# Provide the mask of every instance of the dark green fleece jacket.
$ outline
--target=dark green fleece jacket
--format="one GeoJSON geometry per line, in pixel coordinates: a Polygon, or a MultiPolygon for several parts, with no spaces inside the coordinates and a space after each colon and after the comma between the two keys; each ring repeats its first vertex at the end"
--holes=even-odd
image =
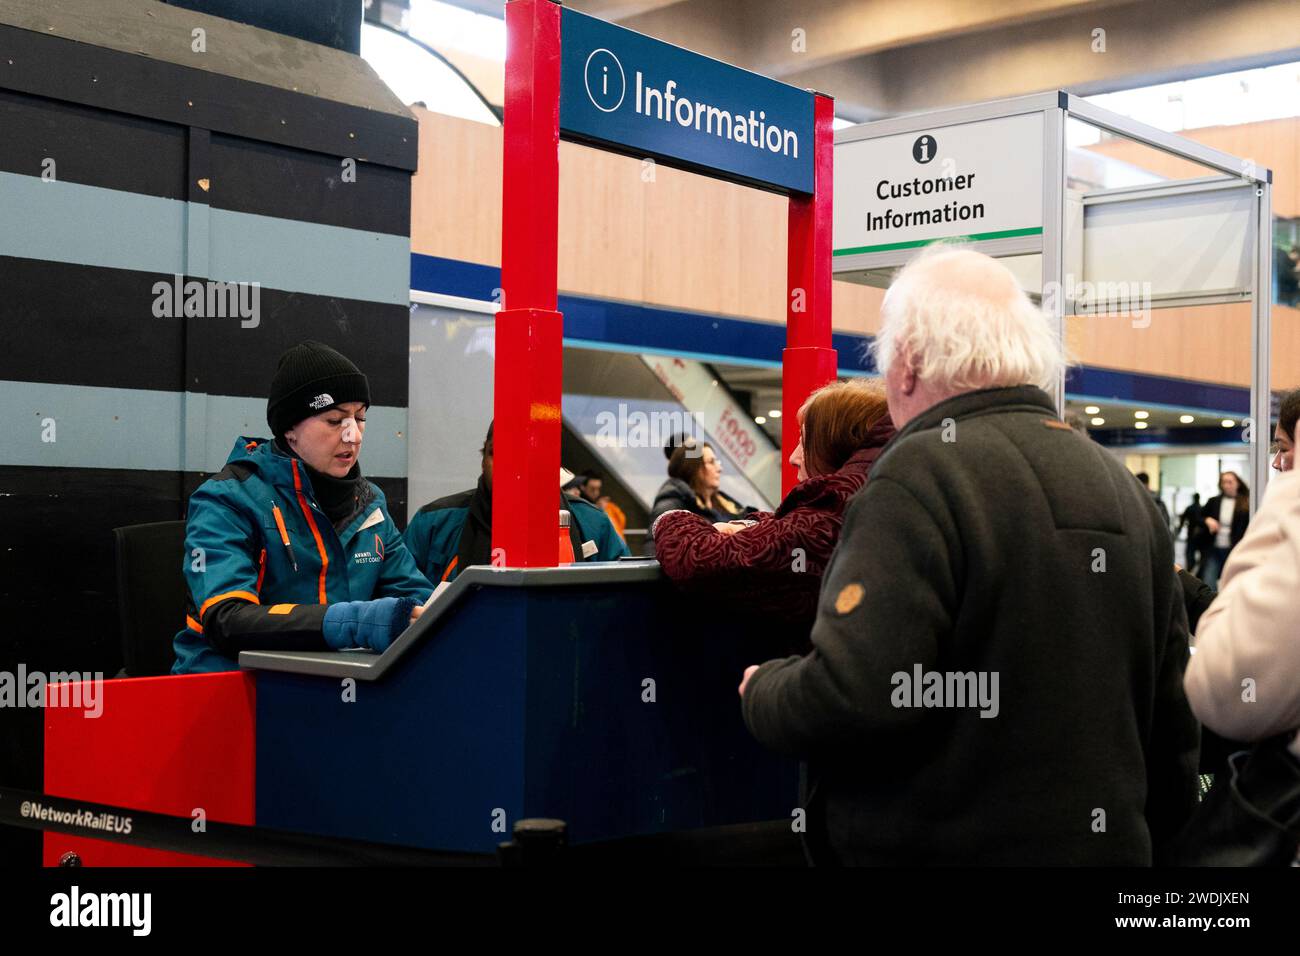
{"type": "Polygon", "coordinates": [[[751,733],[768,747],[808,761],[809,791],[805,796],[811,847],[820,860],[866,864],[1147,865],[1195,807],[1198,730],[1181,686],[1189,649],[1182,589],[1175,575],[1170,537],[1148,495],[1113,455],[1057,420],[1046,393],[1028,386],[972,392],[940,403],[903,427],[874,465],[871,479],[848,507],[842,536],[824,577],[810,655],[769,662],[753,675],[742,702],[751,733]]]}

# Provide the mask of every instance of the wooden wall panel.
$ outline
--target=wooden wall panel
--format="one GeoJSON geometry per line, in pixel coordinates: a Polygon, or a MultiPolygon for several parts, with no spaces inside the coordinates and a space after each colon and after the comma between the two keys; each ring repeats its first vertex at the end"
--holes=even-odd
{"type": "MultiPolygon", "coordinates": [[[[780,323],[784,321],[787,205],[782,197],[659,166],[651,179],[641,160],[562,142],[559,283],[562,292],[780,323]]],[[[501,129],[415,109],[420,122],[420,169],[413,181],[412,248],[415,252],[492,265],[500,262],[501,129]]],[[[1151,327],[1135,330],[1125,319],[1075,318],[1069,323],[1068,342],[1076,360],[1090,365],[1241,385],[1249,384],[1249,307],[1238,305],[1153,311],[1151,327]]],[[[1222,149],[1253,156],[1275,168],[1277,208],[1300,209],[1295,187],[1300,181],[1300,121],[1193,132],[1222,149]]],[[[871,335],[878,330],[882,290],[844,282],[833,283],[833,325],[837,331],[871,335]]],[[[1300,386],[1300,310],[1274,307],[1274,384],[1300,386]]],[[[1131,144],[1109,144],[1098,149],[1117,155],[1131,144]]],[[[1157,154],[1144,150],[1144,161],[1157,154]]]]}
{"type": "MultiPolygon", "coordinates": [[[[1273,170],[1273,209],[1276,216],[1287,218],[1300,217],[1300,117],[1183,131],[1181,135],[1273,170]]],[[[1206,168],[1129,140],[1114,140],[1087,148],[1172,178],[1185,178],[1207,175],[1206,168]]]]}
{"type": "Polygon", "coordinates": [[[411,107],[419,123],[419,169],[412,179],[411,249],[415,252],[489,265],[500,265],[502,147],[501,128],[434,113],[419,107],[411,107]]]}
{"type": "Polygon", "coordinates": [[[878,331],[880,324],[880,306],[884,296],[884,290],[845,281],[834,281],[833,286],[833,326],[836,332],[847,332],[864,335],[873,335],[878,331]]]}
{"type": "Polygon", "coordinates": [[[568,143],[561,143],[558,279],[562,291],[611,299],[637,302],[646,300],[645,276],[640,264],[647,212],[648,190],[655,184],[640,185],[640,161],[568,143]]]}
{"type": "MultiPolygon", "coordinates": [[[[1250,305],[1240,304],[1152,310],[1150,327],[1135,329],[1129,316],[1074,316],[1067,321],[1067,345],[1074,360],[1085,365],[1139,371],[1157,375],[1208,381],[1245,387],[1250,385],[1250,305]]],[[[1272,316],[1273,325],[1271,374],[1273,388],[1300,387],[1300,310],[1274,305],[1272,316]]]]}

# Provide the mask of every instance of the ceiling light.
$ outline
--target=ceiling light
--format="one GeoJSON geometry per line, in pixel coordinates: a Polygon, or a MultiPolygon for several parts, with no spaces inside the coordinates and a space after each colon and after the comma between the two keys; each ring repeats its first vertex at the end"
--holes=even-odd
{"type": "Polygon", "coordinates": [[[1226,419],[1226,418],[1221,421],[1221,426],[1225,428],[1231,428],[1236,426],[1236,422],[1232,419],[1226,419]]]}
{"type": "Polygon", "coordinates": [[[1093,405],[1089,405],[1084,408],[1084,412],[1089,415],[1095,415],[1099,414],[1100,410],[1099,406],[1093,405]]]}
{"type": "Polygon", "coordinates": [[[1149,412],[1144,410],[1136,410],[1134,414],[1135,419],[1142,420],[1146,420],[1149,416],[1149,412]]]}
{"type": "Polygon", "coordinates": [[[1183,424],[1190,424],[1195,421],[1195,417],[1189,414],[1185,414],[1180,416],[1179,421],[1183,424]]]}
{"type": "Polygon", "coordinates": [[[1134,427],[1140,430],[1148,428],[1148,423],[1145,421],[1137,421],[1134,427]]]}
{"type": "Polygon", "coordinates": [[[1105,419],[1101,417],[1093,417],[1089,422],[1094,426],[1100,426],[1105,424],[1105,419]]]}
{"type": "Polygon", "coordinates": [[[767,420],[765,416],[756,416],[754,420],[757,424],[762,425],[766,424],[767,420]]]}
{"type": "Polygon", "coordinates": [[[779,409],[772,409],[768,411],[768,416],[775,419],[782,417],[782,411],[779,409]]]}

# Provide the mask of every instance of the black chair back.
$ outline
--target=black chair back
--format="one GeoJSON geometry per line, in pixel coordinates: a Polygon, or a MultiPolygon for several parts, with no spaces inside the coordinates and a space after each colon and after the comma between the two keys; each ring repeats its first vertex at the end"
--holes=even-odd
{"type": "Polygon", "coordinates": [[[183,625],[186,607],[187,591],[182,566],[186,522],[178,520],[134,525],[115,529],[119,611],[122,632],[125,672],[131,677],[168,675],[174,660],[173,638],[183,625]]]}

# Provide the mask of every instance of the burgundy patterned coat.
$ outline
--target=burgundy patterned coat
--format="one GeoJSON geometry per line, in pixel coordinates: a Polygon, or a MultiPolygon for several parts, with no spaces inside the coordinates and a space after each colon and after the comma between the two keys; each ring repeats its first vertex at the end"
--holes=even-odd
{"type": "Polygon", "coordinates": [[[748,516],[759,524],[734,534],[719,533],[709,520],[686,511],[668,512],[658,519],[653,531],[657,557],[667,576],[684,589],[708,594],[734,608],[751,610],[792,635],[791,652],[806,647],[816,612],[821,578],[837,542],[848,501],[865,483],[871,466],[895,431],[887,416],[870,431],[867,444],[834,473],[805,480],[790,491],[775,513],[759,513],[748,516]]]}

